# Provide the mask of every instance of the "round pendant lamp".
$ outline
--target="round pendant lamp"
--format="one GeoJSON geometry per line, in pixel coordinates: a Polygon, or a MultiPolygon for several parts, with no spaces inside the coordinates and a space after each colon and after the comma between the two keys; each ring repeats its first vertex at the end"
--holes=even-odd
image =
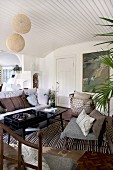
{"type": "Polygon", "coordinates": [[[20,35],[15,33],[10,35],[9,35],[6,40],[6,45],[9,50],[15,52],[20,52],[22,49],[23,51],[23,49],[25,45],[25,41],[23,37],[20,35]]]}
{"type": "Polygon", "coordinates": [[[31,28],[31,21],[30,20],[26,15],[22,14],[19,14],[15,16],[14,17],[12,21],[12,24],[15,31],[21,34],[24,34],[29,32],[31,28]]]}

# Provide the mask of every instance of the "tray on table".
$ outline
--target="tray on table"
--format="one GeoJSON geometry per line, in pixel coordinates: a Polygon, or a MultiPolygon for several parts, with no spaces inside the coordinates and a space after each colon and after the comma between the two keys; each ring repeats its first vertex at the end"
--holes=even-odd
{"type": "Polygon", "coordinates": [[[13,115],[8,115],[4,117],[4,123],[7,124],[18,127],[22,126],[21,127],[29,124],[30,123],[31,125],[32,121],[34,125],[35,120],[37,123],[39,118],[39,122],[40,121],[45,118],[46,115],[42,114],[37,114],[39,113],[35,110],[30,110],[28,111],[23,112],[12,114],[13,115]]]}

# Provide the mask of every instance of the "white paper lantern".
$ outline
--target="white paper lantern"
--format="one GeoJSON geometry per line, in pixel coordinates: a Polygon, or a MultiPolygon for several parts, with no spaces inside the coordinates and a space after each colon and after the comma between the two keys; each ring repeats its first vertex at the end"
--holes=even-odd
{"type": "Polygon", "coordinates": [[[14,52],[18,52],[22,50],[23,50],[23,49],[25,45],[25,41],[23,37],[19,34],[14,33],[14,34],[9,35],[6,40],[6,45],[8,49],[14,52]]]}
{"type": "Polygon", "coordinates": [[[30,31],[31,27],[31,21],[30,20],[26,15],[22,14],[19,14],[15,16],[14,17],[12,21],[12,24],[15,31],[21,34],[24,34],[30,31]]]}

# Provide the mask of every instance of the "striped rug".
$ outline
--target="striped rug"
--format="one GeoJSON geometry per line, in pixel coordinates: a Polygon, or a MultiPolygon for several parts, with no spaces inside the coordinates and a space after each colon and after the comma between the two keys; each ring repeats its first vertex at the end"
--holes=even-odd
{"type": "MultiPolygon", "coordinates": [[[[64,140],[65,139],[60,139],[61,129],[61,127],[60,122],[55,122],[57,123],[52,124],[49,126],[42,129],[41,130],[43,134],[43,138],[42,143],[43,146],[49,146],[55,148],[63,148],[64,140]]],[[[92,151],[91,145],[87,145],[85,140],[69,139],[68,146],[69,149],[82,150],[87,150],[92,151]]],[[[25,138],[28,142],[29,141],[32,143],[37,143],[38,141],[37,133],[35,132],[32,133],[28,135],[27,134],[25,138]]],[[[106,153],[106,151],[107,153],[106,144],[107,143],[103,142],[101,150],[101,152],[106,153]]],[[[17,142],[12,136],[10,139],[10,144],[17,144],[17,142]]],[[[4,142],[7,143],[8,139],[8,137],[5,133],[4,138],[4,142]]],[[[98,151],[97,143],[94,144],[97,146],[93,147],[93,151],[98,151]]],[[[89,143],[88,144],[91,142],[89,141],[88,141],[89,143]]]]}

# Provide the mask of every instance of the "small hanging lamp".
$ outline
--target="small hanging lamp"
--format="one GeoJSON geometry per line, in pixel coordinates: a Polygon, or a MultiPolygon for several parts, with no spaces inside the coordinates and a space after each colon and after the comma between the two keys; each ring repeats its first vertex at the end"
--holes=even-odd
{"type": "Polygon", "coordinates": [[[6,45],[9,50],[15,52],[20,52],[22,49],[23,51],[23,49],[25,45],[25,41],[24,38],[19,34],[16,33],[9,35],[6,40],[6,45]]]}
{"type": "Polygon", "coordinates": [[[22,14],[19,14],[15,16],[14,17],[12,21],[12,24],[15,31],[21,34],[24,34],[29,32],[31,28],[31,21],[30,20],[26,15],[22,14]]]}

